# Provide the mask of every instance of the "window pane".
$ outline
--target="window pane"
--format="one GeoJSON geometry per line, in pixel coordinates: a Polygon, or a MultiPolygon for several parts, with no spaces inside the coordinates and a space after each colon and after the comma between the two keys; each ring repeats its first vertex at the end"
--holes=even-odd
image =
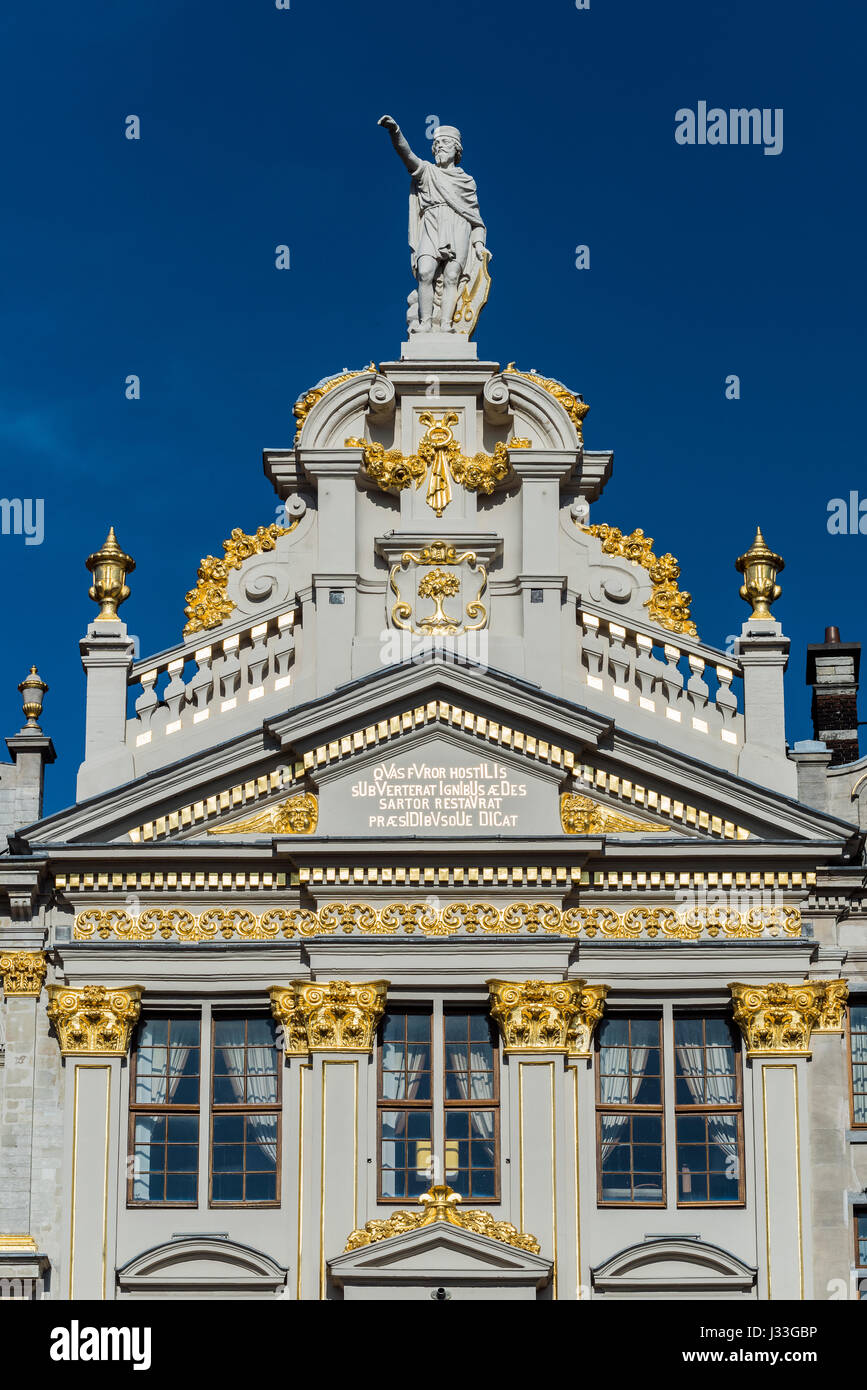
{"type": "Polygon", "coordinates": [[[867,1125],[867,1005],[854,1003],[850,1005],[850,1030],[852,1065],[853,1114],[853,1120],[856,1125],[867,1125]]]}
{"type": "Polygon", "coordinates": [[[636,1115],[628,1113],[620,1115],[600,1115],[601,1193],[603,1202],[632,1203],[660,1203],[663,1198],[663,1176],[662,1115],[636,1115]]]}
{"type": "Polygon", "coordinates": [[[741,1196],[741,1181],[738,1136],[739,1117],[735,1114],[710,1113],[702,1115],[676,1115],[676,1128],[678,1180],[678,1200],[682,1203],[711,1202],[723,1204],[740,1202],[741,1196]]]}
{"type": "Polygon", "coordinates": [[[630,1018],[614,1018],[603,1021],[599,1031],[599,1052],[600,1102],[606,1105],[643,1105],[660,1106],[662,1099],[661,1082],[660,1023],[658,1019],[630,1018]]]}

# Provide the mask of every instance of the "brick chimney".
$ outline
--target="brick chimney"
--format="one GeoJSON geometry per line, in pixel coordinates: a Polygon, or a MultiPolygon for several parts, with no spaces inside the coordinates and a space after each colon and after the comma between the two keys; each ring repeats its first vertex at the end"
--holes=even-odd
{"type": "Polygon", "coordinates": [[[811,712],[815,739],[825,742],[831,751],[831,766],[853,762],[859,758],[857,699],[861,643],[841,643],[839,628],[826,627],[824,643],[807,645],[806,683],[813,689],[811,712]]]}

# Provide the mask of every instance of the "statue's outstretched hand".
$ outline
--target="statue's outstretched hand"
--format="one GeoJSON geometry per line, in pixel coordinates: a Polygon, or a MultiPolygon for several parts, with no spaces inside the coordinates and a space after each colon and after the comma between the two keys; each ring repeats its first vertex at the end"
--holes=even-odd
{"type": "Polygon", "coordinates": [[[397,122],[389,115],[383,115],[379,120],[377,124],[383,127],[391,133],[397,132],[399,128],[397,122]]]}

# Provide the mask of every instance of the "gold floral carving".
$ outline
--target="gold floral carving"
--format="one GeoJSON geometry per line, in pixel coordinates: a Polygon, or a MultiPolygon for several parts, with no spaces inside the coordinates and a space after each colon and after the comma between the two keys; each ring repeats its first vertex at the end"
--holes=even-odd
{"type": "Polygon", "coordinates": [[[589,985],[582,979],[554,983],[537,980],[514,982],[493,979],[487,981],[491,997],[491,1015],[498,1024],[506,1052],[561,1052],[572,1057],[588,1057],[590,1053],[593,1031],[602,1014],[609,985],[589,985]]]}
{"type": "Polygon", "coordinates": [[[356,377],[367,373],[376,374],[377,368],[372,361],[367,368],[344,372],[326,380],[303,394],[296,402],[293,408],[293,413],[297,422],[297,426],[294,444],[296,447],[300,441],[302,431],[308,415],[312,409],[324,396],[343,383],[356,377]]]}
{"type": "Polygon", "coordinates": [[[606,807],[584,795],[568,793],[561,796],[560,807],[561,827],[566,834],[581,834],[660,833],[669,831],[671,827],[625,816],[606,807]]]}
{"type": "Polygon", "coordinates": [[[512,361],[504,370],[504,374],[509,373],[523,378],[538,385],[554,398],[566,411],[576,430],[579,440],[583,445],[583,421],[590,408],[579,393],[573,393],[560,382],[555,379],[545,378],[533,371],[527,372],[518,370],[512,361]]]}
{"type": "Polygon", "coordinates": [[[462,1211],[457,1208],[462,1198],[447,1185],[434,1185],[418,1199],[423,1208],[421,1212],[398,1211],[388,1218],[368,1221],[363,1228],[353,1231],[348,1238],[345,1251],[351,1251],[440,1222],[447,1223],[531,1253],[540,1253],[540,1244],[534,1236],[520,1232],[510,1223],[496,1220],[490,1213],[473,1209],[462,1211]]]}
{"type": "Polygon", "coordinates": [[[365,471],[382,490],[402,490],[412,485],[419,487],[424,479],[428,479],[426,501],[439,518],[452,499],[454,482],[471,491],[489,494],[509,473],[508,447],[528,447],[525,440],[518,445],[497,443],[492,456],[480,452],[471,457],[463,455],[459,444],[454,438],[452,427],[460,422],[458,414],[452,411],[444,412],[439,418],[429,411],[423,411],[418,418],[426,431],[415,454],[407,456],[397,449],[387,450],[381,444],[358,438],[346,438],[344,446],[362,448],[365,471]]]}
{"type": "Polygon", "coordinates": [[[400,560],[390,569],[389,584],[397,599],[391,610],[391,620],[397,628],[431,636],[453,635],[483,627],[487,620],[487,608],[480,602],[487,583],[487,568],[479,563],[475,551],[458,552],[455,546],[443,541],[434,541],[419,551],[404,551],[400,560]],[[418,597],[434,601],[434,612],[426,617],[413,616],[413,605],[401,596],[398,579],[410,564],[418,567],[435,566],[424,574],[418,586],[418,597]],[[458,576],[440,567],[457,567],[466,564],[478,582],[478,590],[460,615],[453,618],[444,611],[444,601],[460,592],[461,584],[458,576]]]}
{"type": "Polygon", "coordinates": [[[653,587],[651,597],[645,603],[650,619],[665,629],[678,634],[698,636],[696,626],[690,619],[691,593],[678,590],[677,583],[680,573],[679,563],[669,552],[657,558],[653,552],[653,538],[646,537],[640,527],[627,536],[618,528],[603,524],[580,528],[600,539],[603,553],[620,556],[646,569],[653,587]]]}
{"type": "Polygon", "coordinates": [[[310,793],[302,793],[288,798],[279,804],[247,819],[208,828],[208,835],[230,835],[247,833],[296,834],[311,834],[315,832],[318,820],[318,802],[316,796],[310,793]]]}
{"type": "Polygon", "coordinates": [[[544,934],[558,936],[634,940],[644,938],[695,940],[706,938],[755,939],[780,936],[799,937],[802,933],[801,909],[796,906],[757,907],[742,912],[712,905],[679,912],[669,907],[637,906],[620,912],[612,908],[580,905],[563,909],[553,902],[514,902],[504,906],[488,902],[451,902],[439,909],[425,900],[374,905],[362,902],[329,902],[317,910],[304,907],[272,907],[260,914],[240,906],[210,908],[198,914],[180,906],[148,907],[136,915],[120,908],[89,908],[76,915],[74,940],[105,939],[151,941],[159,938],[187,942],[226,940],[265,941],[335,935],[390,936],[418,934],[427,937],[449,937],[459,934],[505,935],[544,934]]]}
{"type": "Polygon", "coordinates": [[[845,1008],[849,992],[847,981],[838,979],[824,982],[825,990],[819,1020],[814,1027],[814,1032],[827,1033],[840,1033],[844,1030],[845,1008]]]}
{"type": "Polygon", "coordinates": [[[187,593],[185,610],[188,620],[183,631],[186,636],[218,626],[233,613],[236,605],[227,595],[227,585],[231,571],[239,569],[246,560],[257,554],[273,550],[279,537],[292,531],[299,522],[295,518],[287,528],[274,523],[266,527],[259,527],[254,535],[248,534],[236,527],[223,543],[224,557],[209,556],[202,559],[198,571],[196,588],[187,593]]]}
{"type": "Polygon", "coordinates": [[[748,1055],[754,1057],[784,1055],[810,1056],[810,1034],[821,1017],[827,982],[811,981],[797,984],[774,982],[763,985],[733,983],[729,985],[733,1001],[733,1015],[746,1041],[748,1055]]]}
{"type": "Polygon", "coordinates": [[[364,983],[337,981],[314,983],[295,981],[288,987],[275,987],[270,990],[273,1014],[284,1027],[286,1055],[305,1055],[311,1051],[347,1050],[368,1052],[372,1050],[377,1025],[385,1010],[387,981],[378,980],[364,983]]]}
{"type": "Polygon", "coordinates": [[[133,1028],[140,1015],[142,988],[138,986],[111,988],[94,985],[77,988],[50,984],[47,988],[50,998],[47,1013],[58,1034],[62,1055],[93,1055],[126,1056],[133,1028]]]}
{"type": "Polygon", "coordinates": [[[0,958],[0,974],[6,996],[21,996],[38,997],[41,992],[47,968],[45,953],[41,951],[33,952],[20,951],[3,954],[0,958]]]}

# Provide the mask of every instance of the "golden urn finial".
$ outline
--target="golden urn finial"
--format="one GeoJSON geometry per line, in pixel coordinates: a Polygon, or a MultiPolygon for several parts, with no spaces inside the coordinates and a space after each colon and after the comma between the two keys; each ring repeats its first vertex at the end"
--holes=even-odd
{"type": "Polygon", "coordinates": [[[735,561],[735,567],[744,577],[744,582],[739,591],[739,597],[752,604],[752,617],[767,620],[773,619],[769,606],[780,597],[782,590],[776,582],[777,576],[786,566],[781,556],[770,550],[765,541],[760,528],[757,527],[755,539],[749,550],[735,561]]]}
{"type": "Polygon", "coordinates": [[[36,665],[32,665],[28,676],[17,687],[23,698],[23,712],[27,720],[26,728],[38,732],[42,732],[38,721],[42,711],[44,696],[50,688],[39,676],[36,665]]]}
{"type": "Polygon", "coordinates": [[[134,560],[120,548],[112,526],[108,535],[101,549],[88,557],[85,564],[93,576],[93,584],[89,591],[89,597],[101,606],[96,620],[118,620],[118,606],[129,597],[130,591],[125,577],[136,569],[134,560]]]}

